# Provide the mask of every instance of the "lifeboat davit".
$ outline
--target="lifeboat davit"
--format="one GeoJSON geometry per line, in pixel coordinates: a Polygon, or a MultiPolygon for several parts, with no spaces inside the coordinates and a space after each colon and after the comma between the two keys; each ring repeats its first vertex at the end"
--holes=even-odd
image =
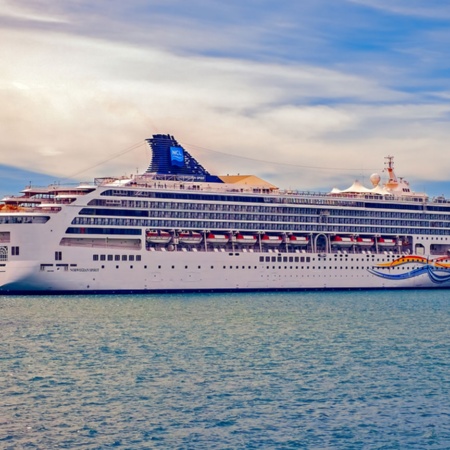
{"type": "Polygon", "coordinates": [[[248,235],[240,234],[240,233],[235,236],[235,241],[237,244],[246,245],[255,245],[257,241],[257,237],[253,235],[248,235]]]}
{"type": "Polygon", "coordinates": [[[372,247],[374,244],[374,239],[372,238],[366,238],[358,237],[356,240],[356,245],[360,247],[372,247]]]}
{"type": "Polygon", "coordinates": [[[343,247],[350,247],[354,245],[355,245],[355,241],[353,237],[349,237],[334,236],[331,240],[331,244],[332,246],[343,247]]]}
{"type": "Polygon", "coordinates": [[[158,230],[156,231],[147,231],[146,234],[146,240],[148,243],[161,244],[167,244],[171,241],[172,237],[170,233],[168,232],[158,230]]]}
{"type": "Polygon", "coordinates": [[[195,245],[201,243],[202,239],[202,235],[200,233],[196,232],[183,232],[179,234],[179,243],[184,244],[195,245]]]}
{"type": "Polygon", "coordinates": [[[263,235],[261,238],[261,243],[264,245],[278,246],[279,245],[282,243],[282,238],[281,236],[277,236],[263,235]]]}
{"type": "Polygon", "coordinates": [[[290,245],[300,246],[304,246],[308,244],[309,240],[309,238],[305,236],[302,236],[290,235],[287,240],[287,243],[290,245]]]}
{"type": "Polygon", "coordinates": [[[209,233],[208,234],[206,238],[207,243],[214,245],[223,245],[229,242],[229,236],[225,234],[221,234],[209,233]]]}
{"type": "Polygon", "coordinates": [[[395,239],[389,238],[383,238],[381,237],[377,239],[377,242],[378,246],[383,247],[394,247],[396,246],[396,242],[395,239]]]}

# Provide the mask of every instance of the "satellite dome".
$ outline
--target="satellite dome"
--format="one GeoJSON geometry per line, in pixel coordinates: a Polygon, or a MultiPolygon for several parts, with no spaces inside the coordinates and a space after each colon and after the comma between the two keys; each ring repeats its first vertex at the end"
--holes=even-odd
{"type": "Polygon", "coordinates": [[[379,174],[377,173],[375,173],[370,176],[370,180],[373,186],[376,187],[380,182],[381,178],[379,174]]]}

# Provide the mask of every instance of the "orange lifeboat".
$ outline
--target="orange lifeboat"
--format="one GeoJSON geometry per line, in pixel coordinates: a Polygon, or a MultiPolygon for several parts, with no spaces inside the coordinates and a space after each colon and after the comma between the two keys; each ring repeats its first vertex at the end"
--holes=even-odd
{"type": "Polygon", "coordinates": [[[374,239],[372,238],[366,238],[358,237],[356,240],[356,245],[360,247],[372,247],[374,244],[374,239]]]}
{"type": "Polygon", "coordinates": [[[206,242],[209,244],[216,245],[223,245],[229,242],[229,236],[225,234],[221,234],[209,233],[208,234],[206,238],[206,242]]]}
{"type": "Polygon", "coordinates": [[[395,247],[396,243],[395,239],[389,238],[385,238],[381,237],[377,239],[377,243],[379,247],[384,247],[382,248],[391,247],[395,247]]]}
{"type": "Polygon", "coordinates": [[[179,234],[179,242],[182,244],[195,245],[201,243],[202,239],[202,235],[200,233],[196,232],[183,232],[179,234]]]}
{"type": "Polygon", "coordinates": [[[238,233],[235,238],[235,242],[238,244],[245,245],[255,245],[257,241],[257,237],[253,235],[247,235],[239,233],[238,233]]]}
{"type": "Polygon", "coordinates": [[[263,245],[276,246],[280,245],[282,242],[282,238],[281,236],[277,236],[263,235],[261,239],[261,242],[263,245]]]}
{"type": "Polygon", "coordinates": [[[305,246],[308,244],[309,240],[309,238],[305,236],[302,236],[290,235],[287,240],[287,242],[289,245],[300,246],[305,246]]]}
{"type": "Polygon", "coordinates": [[[172,237],[170,233],[165,231],[157,230],[155,231],[147,231],[146,234],[146,240],[148,243],[161,244],[167,244],[171,241],[172,237]]]}
{"type": "Polygon", "coordinates": [[[341,247],[350,247],[354,245],[355,245],[355,241],[353,237],[347,237],[335,236],[331,238],[331,244],[332,246],[341,247]]]}

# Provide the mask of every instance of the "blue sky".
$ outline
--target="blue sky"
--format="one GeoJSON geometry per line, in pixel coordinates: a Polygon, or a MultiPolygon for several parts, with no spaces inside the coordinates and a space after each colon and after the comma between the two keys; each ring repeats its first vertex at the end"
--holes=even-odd
{"type": "Polygon", "coordinates": [[[347,188],[357,178],[367,185],[370,174],[383,169],[385,155],[394,154],[398,175],[406,177],[416,191],[450,195],[450,151],[450,103],[450,2],[433,0],[285,0],[281,2],[258,0],[220,2],[213,0],[106,1],[0,0],[0,173],[0,194],[13,194],[30,182],[40,184],[69,178],[84,182],[96,176],[119,175],[145,171],[151,154],[143,142],[154,133],[172,133],[211,173],[254,173],[281,187],[305,190],[329,190],[333,187],[347,188]]]}

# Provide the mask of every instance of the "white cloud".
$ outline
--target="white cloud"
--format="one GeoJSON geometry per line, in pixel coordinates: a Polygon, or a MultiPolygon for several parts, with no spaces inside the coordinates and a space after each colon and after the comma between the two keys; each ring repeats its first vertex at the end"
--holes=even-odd
{"type": "MultiPolygon", "coordinates": [[[[0,16],[10,18],[36,22],[59,23],[66,23],[66,19],[60,15],[51,15],[38,12],[31,5],[27,5],[21,4],[17,1],[5,0],[0,0],[0,16]]],[[[46,9],[48,10],[48,6],[46,9]]]]}
{"type": "Polygon", "coordinates": [[[441,20],[445,18],[450,18],[450,6],[447,0],[428,0],[424,2],[423,0],[348,0],[349,2],[364,5],[369,7],[386,11],[392,13],[402,15],[436,19],[441,20]]]}
{"type": "Polygon", "coordinates": [[[5,63],[0,68],[0,156],[2,163],[64,177],[79,174],[84,179],[104,175],[119,175],[147,169],[150,152],[143,146],[118,158],[110,158],[155,132],[170,133],[196,152],[195,156],[213,173],[253,173],[268,177],[279,186],[297,188],[345,186],[351,184],[350,176],[364,177],[383,167],[383,156],[395,153],[412,183],[414,176],[445,179],[450,168],[450,161],[443,159],[450,136],[445,122],[450,112],[445,104],[418,103],[413,96],[390,89],[375,79],[303,63],[294,64],[252,62],[236,58],[221,58],[171,52],[153,47],[139,46],[50,31],[19,31],[5,28],[0,30],[0,57],[5,63]],[[221,152],[203,150],[195,145],[221,152]],[[439,166],[430,163],[439,160],[439,166]]]}

